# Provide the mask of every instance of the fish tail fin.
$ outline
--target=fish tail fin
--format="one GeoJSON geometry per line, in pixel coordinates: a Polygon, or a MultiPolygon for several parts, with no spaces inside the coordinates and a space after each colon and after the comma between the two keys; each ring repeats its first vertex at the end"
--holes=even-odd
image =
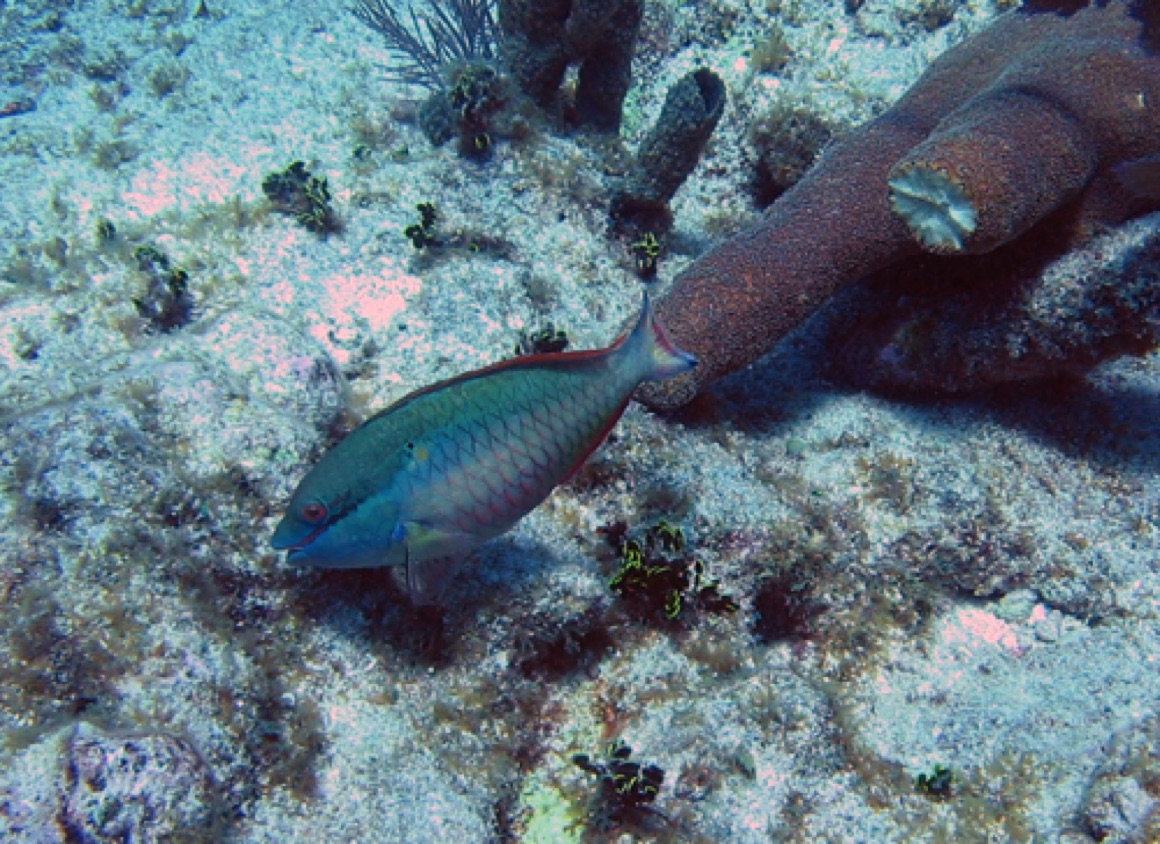
{"type": "Polygon", "coordinates": [[[645,292],[640,316],[634,329],[623,341],[623,352],[641,372],[640,379],[651,381],[668,379],[692,370],[698,363],[696,357],[680,349],[669,338],[666,331],[655,315],[647,292],[645,292]]]}

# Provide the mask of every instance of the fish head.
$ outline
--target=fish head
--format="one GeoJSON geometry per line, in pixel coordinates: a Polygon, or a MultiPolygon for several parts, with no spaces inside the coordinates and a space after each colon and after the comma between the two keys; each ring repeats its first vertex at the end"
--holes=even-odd
{"type": "Polygon", "coordinates": [[[275,549],[288,551],[287,559],[291,564],[321,568],[366,568],[404,564],[408,558],[398,517],[398,506],[387,496],[371,496],[352,508],[341,495],[329,499],[312,490],[300,488],[291,501],[286,514],[274,532],[271,543],[275,549]]]}

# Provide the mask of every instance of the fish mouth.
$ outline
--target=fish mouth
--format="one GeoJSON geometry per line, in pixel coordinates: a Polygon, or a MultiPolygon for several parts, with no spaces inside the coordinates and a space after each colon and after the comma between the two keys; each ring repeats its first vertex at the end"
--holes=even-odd
{"type": "Polygon", "coordinates": [[[275,531],[270,543],[273,548],[280,551],[284,550],[291,554],[298,552],[313,542],[326,529],[327,525],[321,525],[311,533],[302,539],[297,539],[284,535],[292,531],[282,529],[287,525],[283,522],[275,531]]]}

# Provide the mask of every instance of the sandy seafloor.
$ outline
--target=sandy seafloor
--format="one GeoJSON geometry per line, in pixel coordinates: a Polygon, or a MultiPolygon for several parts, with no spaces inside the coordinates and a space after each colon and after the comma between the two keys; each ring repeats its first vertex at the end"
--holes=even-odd
{"type": "MultiPolygon", "coordinates": [[[[633,406],[588,470],[475,558],[449,591],[441,638],[414,618],[384,574],[293,571],[267,541],[304,469],[360,419],[410,390],[509,355],[520,331],[555,322],[583,349],[606,345],[639,306],[641,282],[604,230],[615,149],[541,124],[529,138],[500,144],[482,165],[429,145],[413,121],[416,92],[386,79],[383,45],[338,2],[206,0],[207,16],[185,0],[0,3],[0,102],[36,106],[0,120],[0,479],[0,840],[15,841],[441,842],[619,840],[863,842],[1156,840],[1159,791],[1160,373],[1155,357],[1120,361],[1067,388],[1026,388],[995,398],[905,404],[836,387],[821,375],[825,349],[804,332],[688,414],[665,420],[633,406]],[[637,530],[666,516],[741,608],[733,614],[687,613],[678,624],[645,623],[618,608],[607,584],[618,563],[598,529],[620,521],[637,530]],[[614,738],[666,772],[654,814],[619,822],[572,754],[599,756],[614,738]],[[323,239],[269,209],[260,182],[296,159],[328,178],[343,231],[323,239]],[[188,271],[194,319],[169,333],[147,329],[133,301],[148,294],[132,250],[148,243],[188,271]],[[511,244],[502,252],[421,257],[402,234],[423,200],[437,203],[444,232],[478,231],[511,244]],[[914,780],[942,765],[954,775],[949,795],[924,794],[914,780]],[[810,607],[779,621],[778,597],[810,607]],[[117,229],[111,242],[96,237],[102,218],[117,229]]],[[[730,102],[704,162],[674,201],[675,232],[655,290],[711,244],[751,221],[749,124],[773,107],[798,106],[842,130],[882,111],[936,55],[999,13],[991,0],[957,3],[948,24],[927,28],[928,0],[868,0],[855,15],[836,3],[783,0],[778,14],[793,55],[777,73],[754,73],[745,60],[773,17],[764,1],[651,2],[620,141],[631,152],[679,75],[709,65],[725,78],[730,102]]]]}

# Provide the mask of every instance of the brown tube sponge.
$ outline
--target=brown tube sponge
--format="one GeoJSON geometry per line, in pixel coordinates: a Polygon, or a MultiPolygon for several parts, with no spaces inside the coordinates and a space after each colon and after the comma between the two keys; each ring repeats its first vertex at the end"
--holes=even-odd
{"type": "Polygon", "coordinates": [[[1048,99],[1023,92],[1006,90],[969,102],[892,168],[888,176],[891,206],[923,247],[938,254],[985,253],[1021,234],[1041,218],[1073,198],[1089,183],[1100,161],[1095,145],[1075,119],[1048,99]],[[1034,132],[1040,141],[1033,147],[1028,146],[1028,135],[1034,132]],[[1006,173],[1006,178],[994,179],[995,172],[1006,173]]]}
{"type": "MultiPolygon", "coordinates": [[[[654,407],[674,407],[691,399],[704,384],[756,361],[842,287],[924,252],[921,227],[896,214],[890,179],[912,185],[919,170],[945,182],[947,217],[965,216],[958,249],[984,251],[1020,235],[1049,212],[1071,202],[1076,208],[1066,238],[1083,239],[1096,223],[1116,223],[1152,209],[1128,195],[1110,173],[1117,164],[1160,152],[1160,59],[1142,45],[1142,25],[1126,0],[1112,0],[1067,16],[1051,13],[1009,12],[985,31],[941,56],[895,106],[827,151],[803,179],[769,208],[757,225],[714,248],[677,277],[669,294],[658,302],[658,313],[676,343],[699,357],[703,364],[688,375],[641,389],[640,398],[654,407]]],[[[938,211],[939,190],[931,187],[925,212],[938,211]]]]}
{"type": "Polygon", "coordinates": [[[931,134],[893,167],[888,177],[893,210],[906,221],[923,247],[940,254],[988,252],[1025,232],[1039,220],[1076,196],[1089,184],[1101,163],[1136,158],[1153,146],[1160,127],[1157,108],[1148,106],[1148,96],[1156,96],[1155,59],[1136,46],[1101,37],[1042,44],[1013,62],[993,84],[943,119],[931,134]]]}

